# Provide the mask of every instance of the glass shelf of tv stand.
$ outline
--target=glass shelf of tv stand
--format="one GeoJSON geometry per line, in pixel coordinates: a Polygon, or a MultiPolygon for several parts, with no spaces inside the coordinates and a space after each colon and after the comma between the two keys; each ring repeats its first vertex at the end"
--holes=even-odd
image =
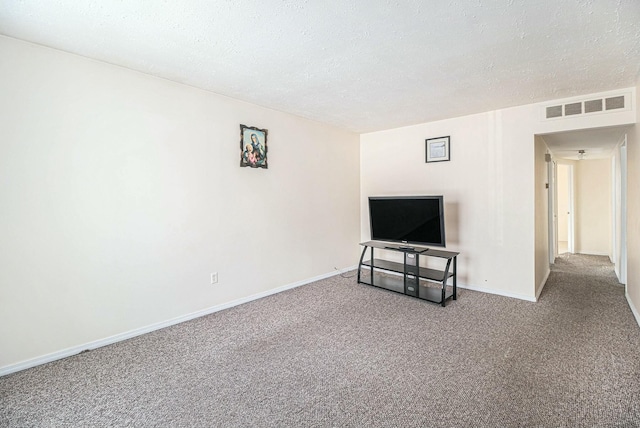
{"type": "Polygon", "coordinates": [[[457,257],[460,253],[442,250],[436,250],[426,247],[409,244],[400,244],[377,241],[362,242],[363,249],[358,268],[358,283],[361,283],[405,294],[418,298],[445,305],[446,300],[452,299],[456,301],[457,265],[457,257]],[[395,262],[374,257],[374,249],[379,249],[402,252],[415,255],[415,264],[407,264],[408,257],[404,256],[405,263],[395,262]],[[446,259],[446,266],[444,270],[433,269],[420,266],[419,257],[434,257],[446,259]],[[365,261],[364,257],[368,248],[371,253],[371,259],[365,261]],[[407,283],[414,286],[411,293],[407,291],[407,283]],[[452,284],[448,285],[449,279],[452,279],[452,284]],[[414,278],[410,282],[406,278],[414,278]]]}
{"type": "Polygon", "coordinates": [[[360,243],[361,246],[396,251],[401,251],[411,253],[415,253],[432,257],[444,258],[448,259],[459,255],[459,252],[454,252],[442,250],[439,250],[428,247],[411,244],[401,244],[378,241],[368,241],[366,242],[360,243]]]}

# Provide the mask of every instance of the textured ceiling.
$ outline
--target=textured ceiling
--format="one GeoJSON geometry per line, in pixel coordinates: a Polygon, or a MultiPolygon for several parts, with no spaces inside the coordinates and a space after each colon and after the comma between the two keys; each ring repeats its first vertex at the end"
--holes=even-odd
{"type": "Polygon", "coordinates": [[[249,102],[359,132],[374,131],[564,97],[634,86],[640,69],[640,0],[419,0],[216,0],[149,1],[0,0],[0,33],[173,80],[249,102]]]}

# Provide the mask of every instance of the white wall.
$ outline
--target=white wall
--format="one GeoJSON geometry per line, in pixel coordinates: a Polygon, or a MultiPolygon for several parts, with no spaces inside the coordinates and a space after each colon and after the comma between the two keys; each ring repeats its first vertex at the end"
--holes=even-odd
{"type": "Polygon", "coordinates": [[[612,227],[612,216],[611,212],[612,190],[611,158],[605,159],[583,160],[575,163],[574,169],[575,187],[575,252],[580,254],[611,255],[612,227]]]}
{"type": "Polygon", "coordinates": [[[445,195],[445,222],[448,249],[462,251],[458,262],[459,284],[480,289],[488,289],[523,298],[533,298],[533,238],[534,234],[533,205],[527,200],[533,193],[520,190],[525,187],[533,190],[533,135],[529,135],[527,144],[515,144],[502,136],[505,127],[503,112],[491,112],[380,132],[361,135],[361,188],[362,238],[369,239],[367,197],[378,195],[445,195]],[[425,163],[425,138],[451,136],[451,162],[425,163]],[[521,164],[510,162],[511,158],[528,159],[526,169],[528,174],[517,174],[521,164]],[[526,257],[511,257],[513,253],[526,253],[526,257]],[[520,233],[528,237],[529,246],[522,246],[528,240],[520,238],[520,233]],[[522,282],[522,271],[529,280],[522,282]],[[513,207],[514,211],[511,215],[507,207],[513,207]]]}
{"type": "Polygon", "coordinates": [[[0,36],[0,202],[0,369],[162,322],[301,281],[305,281],[356,264],[359,256],[359,142],[358,135],[183,85],[0,36]],[[268,128],[269,169],[240,168],[240,124],[268,128]],[[219,285],[210,285],[209,273],[219,272],[219,285]]]}
{"type": "Polygon", "coordinates": [[[569,173],[571,166],[566,164],[558,163],[557,166],[557,206],[558,240],[568,242],[569,234],[569,213],[571,209],[570,204],[570,196],[569,187],[571,182],[569,173]]]}
{"type": "Polygon", "coordinates": [[[536,298],[538,297],[546,281],[550,272],[549,257],[549,210],[549,165],[545,159],[545,154],[549,152],[547,145],[541,137],[535,136],[535,187],[534,191],[535,201],[535,272],[536,298]]]}
{"type": "MultiPolygon", "coordinates": [[[[369,238],[367,196],[376,195],[443,194],[445,199],[447,248],[462,252],[459,258],[459,283],[463,286],[529,300],[536,300],[536,264],[536,248],[540,248],[536,233],[542,233],[541,228],[536,228],[536,161],[534,136],[564,131],[631,124],[636,122],[635,100],[632,100],[632,108],[604,114],[564,118],[560,120],[542,120],[544,107],[552,103],[570,102],[579,99],[620,94],[619,90],[569,99],[516,107],[462,117],[361,135],[361,235],[363,240],[369,238]],[[425,139],[451,135],[451,161],[425,164],[425,139]]],[[[631,94],[633,88],[623,90],[631,94]]]]}
{"type": "MultiPolygon", "coordinates": [[[[627,281],[626,292],[629,303],[639,324],[640,324],[640,186],[637,185],[640,183],[640,112],[636,111],[638,124],[631,128],[627,136],[627,181],[628,183],[627,192],[627,281]]],[[[640,79],[635,89],[636,97],[640,96],[640,79]]]]}
{"type": "Polygon", "coordinates": [[[611,257],[614,263],[616,275],[621,283],[626,283],[626,208],[627,200],[626,189],[627,185],[626,144],[626,133],[624,134],[614,152],[612,159],[612,202],[611,200],[613,222],[612,229],[612,252],[611,257]]]}

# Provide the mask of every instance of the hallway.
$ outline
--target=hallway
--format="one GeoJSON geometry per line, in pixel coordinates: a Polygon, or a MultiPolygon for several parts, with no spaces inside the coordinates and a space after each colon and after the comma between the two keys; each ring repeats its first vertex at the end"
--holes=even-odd
{"type": "Polygon", "coordinates": [[[606,329],[611,334],[622,334],[619,330],[612,329],[611,326],[628,331],[640,329],[626,300],[624,284],[620,284],[614,270],[614,266],[607,256],[587,255],[566,253],[558,256],[551,268],[551,272],[540,298],[541,302],[551,300],[555,302],[562,301],[564,305],[559,305],[558,308],[574,309],[583,313],[583,321],[588,321],[603,334],[606,329]]]}
{"type": "Polygon", "coordinates": [[[616,285],[620,287],[624,291],[623,285],[618,282],[614,272],[614,266],[607,255],[606,256],[567,253],[565,249],[565,252],[560,254],[555,260],[555,264],[551,266],[551,272],[557,272],[572,273],[577,275],[596,276],[601,278],[604,283],[616,285]]]}

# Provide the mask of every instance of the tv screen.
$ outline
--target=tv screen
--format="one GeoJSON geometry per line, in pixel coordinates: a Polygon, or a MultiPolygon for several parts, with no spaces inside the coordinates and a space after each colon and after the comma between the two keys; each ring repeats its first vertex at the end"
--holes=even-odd
{"type": "Polygon", "coordinates": [[[445,247],[444,210],[443,196],[405,196],[403,197],[369,197],[369,208],[371,232],[371,240],[417,244],[420,245],[445,247]]]}

